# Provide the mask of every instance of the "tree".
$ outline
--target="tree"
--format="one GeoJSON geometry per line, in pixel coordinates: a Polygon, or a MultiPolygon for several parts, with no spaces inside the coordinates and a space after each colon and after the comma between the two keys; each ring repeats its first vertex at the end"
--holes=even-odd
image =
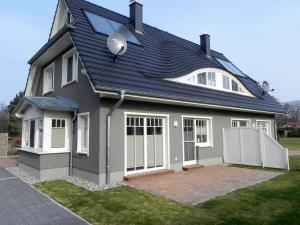
{"type": "Polygon", "coordinates": [[[1,103],[0,106],[0,133],[6,133],[8,132],[9,122],[9,116],[5,106],[4,103],[1,103]]]}
{"type": "Polygon", "coordinates": [[[13,113],[16,107],[19,103],[24,94],[23,92],[19,92],[15,97],[10,103],[7,107],[7,111],[9,114],[9,119],[8,132],[9,132],[11,136],[16,136],[20,135],[21,131],[21,120],[17,118],[13,115],[13,113]]]}
{"type": "Polygon", "coordinates": [[[300,101],[290,101],[292,102],[287,102],[283,104],[284,107],[286,111],[286,114],[278,116],[276,120],[278,128],[279,127],[281,127],[288,124],[288,123],[292,123],[295,122],[300,121],[300,101]]]}

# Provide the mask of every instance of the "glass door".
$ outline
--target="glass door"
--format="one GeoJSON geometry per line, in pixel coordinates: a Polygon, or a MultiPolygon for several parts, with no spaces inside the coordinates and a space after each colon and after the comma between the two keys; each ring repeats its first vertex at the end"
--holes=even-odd
{"type": "Polygon", "coordinates": [[[196,164],[196,152],[194,132],[194,120],[192,119],[184,119],[183,122],[184,127],[183,128],[184,138],[183,136],[184,146],[184,160],[183,164],[185,165],[189,165],[196,164]]]}
{"type": "Polygon", "coordinates": [[[164,118],[147,117],[130,116],[126,118],[126,157],[126,167],[127,173],[142,172],[163,168],[165,165],[165,154],[164,123],[164,118]]]}

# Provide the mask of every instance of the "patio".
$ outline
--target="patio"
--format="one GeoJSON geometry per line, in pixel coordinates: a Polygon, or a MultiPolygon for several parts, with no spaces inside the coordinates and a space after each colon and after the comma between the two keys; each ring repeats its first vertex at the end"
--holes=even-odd
{"type": "Polygon", "coordinates": [[[159,195],[160,196],[175,200],[183,203],[192,204],[197,204],[234,191],[239,189],[257,184],[270,179],[279,175],[279,172],[274,172],[250,169],[228,167],[224,165],[219,165],[217,166],[210,166],[186,172],[180,172],[147,177],[147,176],[132,180],[127,183],[129,186],[159,195]]]}

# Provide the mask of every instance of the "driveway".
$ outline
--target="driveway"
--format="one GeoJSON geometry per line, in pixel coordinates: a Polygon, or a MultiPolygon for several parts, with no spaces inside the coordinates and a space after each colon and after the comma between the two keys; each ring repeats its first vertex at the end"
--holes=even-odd
{"type": "Polygon", "coordinates": [[[281,174],[276,172],[263,171],[259,170],[247,169],[228,167],[224,165],[220,165],[218,166],[211,166],[187,172],[180,172],[150,177],[145,177],[133,180],[128,183],[128,185],[146,191],[184,203],[195,204],[200,203],[236,190],[242,188],[260,183],[281,174]]]}
{"type": "Polygon", "coordinates": [[[32,187],[8,172],[3,168],[0,167],[0,224],[11,225],[84,225],[89,224],[68,210],[64,208],[48,198],[32,187]]]}

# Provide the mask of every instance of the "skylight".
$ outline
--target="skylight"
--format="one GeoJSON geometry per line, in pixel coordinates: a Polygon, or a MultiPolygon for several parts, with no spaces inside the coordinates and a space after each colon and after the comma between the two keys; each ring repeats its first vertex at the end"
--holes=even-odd
{"type": "Polygon", "coordinates": [[[124,25],[101,16],[92,13],[87,11],[85,11],[85,13],[90,23],[95,31],[102,34],[109,35],[110,35],[116,32],[121,33],[126,39],[129,42],[140,45],[140,43],[131,31],[124,25]]]}
{"type": "Polygon", "coordinates": [[[230,72],[236,75],[242,76],[245,77],[245,75],[236,67],[231,63],[220,59],[216,58],[218,61],[220,63],[230,72]]]}

